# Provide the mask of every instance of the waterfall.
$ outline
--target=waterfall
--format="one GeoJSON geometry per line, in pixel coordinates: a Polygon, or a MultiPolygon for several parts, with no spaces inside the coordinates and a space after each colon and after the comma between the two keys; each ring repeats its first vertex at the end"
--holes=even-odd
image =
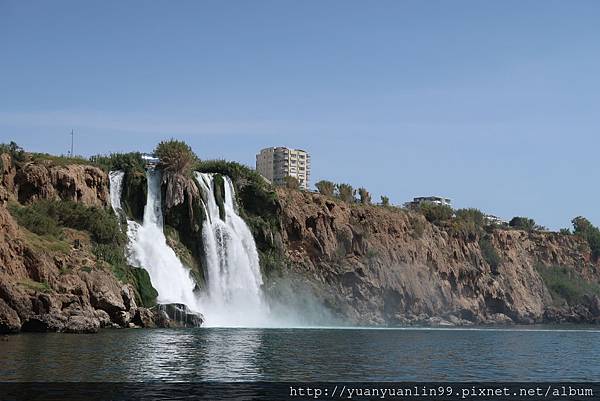
{"type": "Polygon", "coordinates": [[[196,177],[204,198],[204,208],[206,216],[202,228],[207,277],[207,287],[203,297],[204,313],[207,325],[216,326],[260,326],[268,323],[268,309],[264,301],[261,287],[263,283],[260,271],[259,258],[254,239],[246,223],[236,212],[234,187],[229,177],[224,176],[224,197],[223,201],[224,219],[221,218],[215,195],[215,178],[214,174],[196,173],[196,177]]]}
{"type": "MultiPolygon", "coordinates": [[[[195,283],[190,274],[189,269],[183,265],[173,250],[168,246],[163,229],[162,205],[160,184],[161,180],[161,172],[154,170],[147,170],[148,193],[146,205],[144,211],[143,224],[127,219],[128,251],[128,262],[134,266],[141,267],[148,271],[153,286],[158,292],[158,304],[178,303],[185,304],[189,309],[195,312],[201,312],[199,300],[194,291],[195,283]]],[[[121,205],[121,196],[124,173],[120,171],[112,171],[110,175],[110,195],[112,207],[116,214],[126,217],[121,205]]]]}
{"type": "Polygon", "coordinates": [[[203,313],[206,326],[272,326],[269,309],[264,301],[258,252],[250,229],[236,211],[234,186],[229,178],[224,176],[222,219],[215,193],[215,176],[211,174],[195,173],[202,193],[205,218],[202,224],[202,232],[206,271],[206,286],[200,294],[194,291],[196,285],[187,268],[181,262],[173,250],[168,245],[163,230],[163,224],[160,171],[147,170],[148,189],[147,202],[144,210],[143,225],[128,219],[121,207],[121,197],[124,175],[122,171],[110,172],[110,196],[112,207],[116,214],[127,219],[127,233],[128,239],[127,258],[131,265],[143,268],[148,271],[152,284],[158,293],[158,304],[179,303],[187,305],[190,310],[203,313]]]}

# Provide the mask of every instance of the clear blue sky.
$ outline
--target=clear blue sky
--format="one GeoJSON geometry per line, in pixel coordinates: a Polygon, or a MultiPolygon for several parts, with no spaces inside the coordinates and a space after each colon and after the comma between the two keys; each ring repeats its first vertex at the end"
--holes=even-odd
{"type": "Polygon", "coordinates": [[[76,132],[75,152],[82,155],[133,150],[150,151],[160,139],[175,137],[189,142],[201,158],[225,158],[253,165],[256,151],[271,144],[299,147],[312,152],[312,182],[325,179],[368,187],[375,195],[386,194],[397,204],[417,195],[438,194],[451,197],[456,207],[476,207],[505,218],[524,214],[551,228],[568,227],[573,216],[584,215],[600,225],[598,172],[600,140],[600,1],[202,1],[0,1],[0,142],[15,140],[29,150],[66,154],[71,128],[76,132]]]}

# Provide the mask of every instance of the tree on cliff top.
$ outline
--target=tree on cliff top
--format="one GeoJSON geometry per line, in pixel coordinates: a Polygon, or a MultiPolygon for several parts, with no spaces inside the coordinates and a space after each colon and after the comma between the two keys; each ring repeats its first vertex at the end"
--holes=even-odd
{"type": "Polygon", "coordinates": [[[143,173],[145,169],[145,165],[140,152],[130,152],[128,153],[112,153],[108,155],[94,155],[89,158],[90,162],[106,171],[117,170],[122,170],[126,172],[139,172],[143,173]]]}
{"type": "Polygon", "coordinates": [[[193,151],[191,147],[182,141],[172,139],[165,141],[161,141],[154,150],[155,155],[161,160],[159,166],[164,170],[170,172],[185,175],[189,175],[199,159],[193,151]]]}
{"type": "Polygon", "coordinates": [[[451,219],[454,213],[452,208],[446,205],[440,205],[432,203],[427,202],[423,203],[419,206],[419,210],[425,217],[430,223],[437,224],[451,219]]]}
{"type": "Polygon", "coordinates": [[[369,192],[368,192],[366,188],[365,188],[362,187],[358,189],[361,204],[362,204],[366,205],[371,204],[371,196],[369,192]]]}
{"type": "Polygon", "coordinates": [[[531,231],[536,229],[538,227],[537,226],[534,220],[530,218],[517,216],[512,218],[509,223],[509,226],[515,228],[527,231],[531,231]]]}
{"type": "Polygon", "coordinates": [[[455,211],[455,218],[452,223],[452,227],[453,231],[460,233],[474,240],[478,236],[482,235],[484,227],[486,224],[485,216],[479,209],[473,208],[466,208],[464,209],[459,209],[455,211]]]}
{"type": "Polygon", "coordinates": [[[381,198],[381,202],[382,206],[384,206],[386,207],[390,205],[389,201],[389,197],[385,196],[382,195],[381,198]]]}
{"type": "Polygon", "coordinates": [[[318,181],[315,185],[318,191],[323,195],[330,196],[334,196],[335,186],[333,182],[325,180],[318,181]]]}
{"type": "Polygon", "coordinates": [[[573,233],[585,239],[588,243],[592,252],[592,256],[596,261],[600,256],[600,231],[597,227],[593,226],[591,222],[587,219],[581,216],[578,216],[572,220],[574,231],[573,229],[573,233]]]}
{"type": "Polygon", "coordinates": [[[337,184],[337,194],[340,199],[346,202],[350,203],[354,203],[355,201],[355,195],[356,191],[351,185],[342,183],[343,184],[337,184]]]}
{"type": "Polygon", "coordinates": [[[14,161],[20,162],[24,161],[26,157],[26,153],[23,148],[19,146],[16,142],[12,141],[8,144],[0,143],[0,154],[8,153],[14,161]]]}

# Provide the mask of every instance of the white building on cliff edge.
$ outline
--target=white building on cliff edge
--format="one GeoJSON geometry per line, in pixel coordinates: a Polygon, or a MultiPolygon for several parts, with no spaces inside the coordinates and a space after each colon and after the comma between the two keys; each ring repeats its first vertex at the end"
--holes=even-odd
{"type": "Polygon", "coordinates": [[[270,147],[261,150],[256,156],[256,168],[257,172],[276,185],[285,185],[285,176],[291,176],[297,179],[300,185],[300,188],[305,190],[309,188],[310,172],[310,156],[306,151],[299,149],[293,149],[285,147],[270,147]]]}

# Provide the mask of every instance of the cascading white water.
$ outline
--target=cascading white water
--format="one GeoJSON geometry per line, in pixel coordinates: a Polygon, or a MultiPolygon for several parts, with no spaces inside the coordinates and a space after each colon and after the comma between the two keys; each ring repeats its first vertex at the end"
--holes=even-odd
{"type": "Polygon", "coordinates": [[[203,242],[207,266],[207,290],[203,296],[204,313],[207,325],[216,326],[259,326],[268,324],[268,309],[263,299],[261,287],[263,283],[260,271],[259,258],[254,239],[247,225],[236,212],[234,201],[235,193],[231,180],[224,176],[224,221],[220,216],[219,209],[215,197],[215,182],[213,174],[195,173],[205,200],[204,208],[206,213],[206,218],[203,223],[203,242]]]}
{"type": "MultiPolygon", "coordinates": [[[[163,230],[163,222],[160,185],[161,176],[159,171],[147,170],[148,192],[147,201],[144,211],[143,225],[127,219],[128,228],[127,233],[129,239],[128,252],[128,260],[132,265],[143,268],[148,271],[153,286],[158,292],[157,302],[162,304],[175,303],[185,304],[189,309],[195,312],[201,312],[199,300],[194,292],[195,284],[188,270],[181,262],[173,250],[168,245],[163,230]]],[[[112,171],[110,175],[110,196],[113,209],[119,215],[124,215],[121,205],[121,199],[122,183],[124,175],[123,171],[112,171]]]]}
{"type": "MultiPolygon", "coordinates": [[[[228,177],[224,176],[222,219],[215,196],[215,175],[195,173],[203,196],[203,205],[206,217],[202,224],[203,248],[205,253],[206,285],[202,292],[194,291],[196,284],[190,275],[189,269],[185,267],[167,243],[163,230],[163,221],[160,184],[161,176],[159,171],[149,170],[147,174],[148,192],[143,224],[127,219],[127,233],[129,240],[127,254],[129,263],[148,271],[152,284],[157,291],[159,303],[184,303],[190,310],[204,314],[204,326],[238,327],[295,326],[303,323],[296,310],[278,302],[270,308],[265,301],[262,290],[263,283],[256,244],[249,228],[236,211],[234,186],[228,177]]],[[[121,194],[124,176],[123,171],[112,171],[110,175],[110,194],[112,206],[116,214],[127,218],[121,206],[121,194]]],[[[290,293],[285,303],[298,294],[290,293]]]]}
{"type": "Polygon", "coordinates": [[[109,173],[110,185],[110,194],[111,206],[116,215],[126,219],[127,227],[127,235],[129,240],[127,246],[128,262],[133,265],[131,258],[130,259],[132,244],[135,242],[131,240],[136,238],[138,230],[141,226],[136,222],[127,218],[126,214],[123,212],[121,203],[122,189],[124,175],[124,171],[112,171],[109,173]]]}

